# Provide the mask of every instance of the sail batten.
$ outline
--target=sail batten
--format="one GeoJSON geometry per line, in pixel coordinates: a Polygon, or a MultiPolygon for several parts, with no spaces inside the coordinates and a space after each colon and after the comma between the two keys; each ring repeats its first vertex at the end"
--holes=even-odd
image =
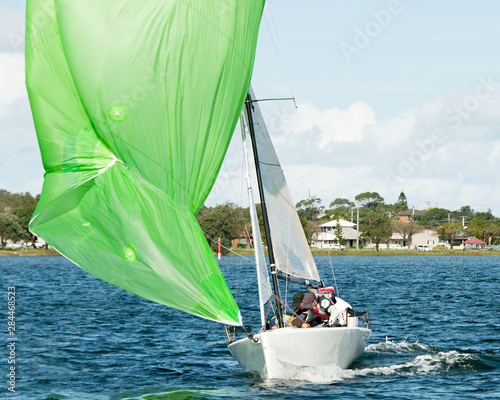
{"type": "Polygon", "coordinates": [[[242,2],[235,0],[193,0],[151,1],[123,0],[112,5],[96,0],[28,0],[26,32],[26,83],[46,175],[40,201],[29,228],[82,268],[99,278],[148,299],[204,318],[231,324],[241,324],[240,313],[195,217],[213,186],[235,127],[248,89],[255,53],[256,42],[264,1],[242,2]]]}

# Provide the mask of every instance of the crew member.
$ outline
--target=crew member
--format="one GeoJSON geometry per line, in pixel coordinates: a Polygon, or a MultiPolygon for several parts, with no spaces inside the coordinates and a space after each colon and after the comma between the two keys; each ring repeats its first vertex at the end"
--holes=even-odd
{"type": "Polygon", "coordinates": [[[296,317],[293,321],[291,325],[304,328],[312,326],[316,326],[323,323],[329,326],[340,326],[342,323],[342,312],[335,307],[336,301],[334,295],[331,299],[319,293],[303,292],[299,292],[294,295],[292,303],[292,306],[296,308],[294,313],[300,316],[306,312],[307,312],[306,319],[296,317]]]}

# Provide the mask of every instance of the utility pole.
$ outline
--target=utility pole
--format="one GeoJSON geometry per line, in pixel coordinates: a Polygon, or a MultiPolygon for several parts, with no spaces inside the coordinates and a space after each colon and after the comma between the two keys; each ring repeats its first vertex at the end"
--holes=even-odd
{"type": "Polygon", "coordinates": [[[357,225],[356,246],[356,250],[359,250],[359,201],[356,202],[357,214],[357,225]]]}

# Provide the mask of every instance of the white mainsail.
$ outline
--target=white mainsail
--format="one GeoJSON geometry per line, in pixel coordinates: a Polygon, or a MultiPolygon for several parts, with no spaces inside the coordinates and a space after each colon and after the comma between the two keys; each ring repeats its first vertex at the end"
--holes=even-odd
{"type": "MultiPolygon", "coordinates": [[[[257,102],[252,102],[252,115],[255,133],[256,144],[259,150],[260,168],[265,198],[269,219],[272,240],[277,269],[287,274],[300,278],[321,281],[301,224],[293,203],[282,169],[257,102]]],[[[252,88],[250,88],[250,97],[255,99],[252,88]]]]}

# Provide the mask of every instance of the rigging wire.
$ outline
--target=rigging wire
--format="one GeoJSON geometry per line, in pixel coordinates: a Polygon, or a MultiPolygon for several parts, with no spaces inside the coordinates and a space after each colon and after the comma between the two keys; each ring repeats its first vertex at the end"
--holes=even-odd
{"type": "MultiPolygon", "coordinates": [[[[278,47],[279,41],[279,37],[275,22],[273,15],[272,8],[268,0],[268,6],[270,17],[272,21],[274,29],[274,33],[275,33],[278,44],[277,44],[269,25],[266,15],[264,15],[264,20],[267,28],[274,48],[282,69],[290,91],[294,100],[295,97],[289,78],[278,47]]],[[[295,104],[295,99],[294,102],[295,104]]]]}
{"type": "Polygon", "coordinates": [[[288,277],[285,282],[285,303],[289,302],[288,301],[288,277]]]}
{"type": "Polygon", "coordinates": [[[268,6],[270,18],[274,27],[274,36],[270,27],[266,15],[264,15],[264,20],[270,36],[274,48],[287,83],[289,90],[292,95],[295,107],[295,112],[298,123],[300,134],[304,145],[303,148],[307,163],[311,183],[313,187],[313,192],[317,194],[317,191],[313,173],[312,171],[310,159],[307,149],[307,142],[305,138],[304,132],[300,116],[296,102],[296,97],[294,92],[280,52],[279,45],[280,41],[273,14],[272,7],[269,1],[267,1],[268,6]],[[274,37],[276,35],[276,41],[274,37]]]}
{"type": "MultiPolygon", "coordinates": [[[[164,199],[166,205],[174,210],[177,214],[183,218],[189,223],[193,225],[197,229],[207,238],[214,243],[219,243],[211,237],[205,232],[203,230],[200,225],[189,217],[190,211],[183,205],[175,202],[172,197],[167,194],[159,189],[155,186],[144,180],[144,183],[152,189],[160,198],[164,199]],[[185,212],[181,212],[182,209],[185,212]]],[[[221,244],[221,247],[251,263],[257,263],[253,260],[249,258],[239,254],[221,244]]],[[[129,170],[142,181],[142,177],[138,174],[132,169],[129,170]]]]}
{"type": "Polygon", "coordinates": [[[337,297],[340,297],[340,295],[338,291],[337,283],[336,278],[334,271],[331,254],[330,255],[330,251],[327,247],[327,251],[331,268],[334,281],[335,288],[335,292],[337,297]]]}
{"type": "MultiPolygon", "coordinates": [[[[255,264],[256,264],[256,261],[244,256],[225,246],[221,244],[221,248],[223,248],[234,255],[244,259],[249,262],[255,264]]],[[[203,233],[205,237],[214,243],[217,243],[218,245],[218,240],[216,240],[211,237],[200,228],[200,231],[203,233]]]]}
{"type": "MultiPolygon", "coordinates": [[[[236,264],[237,271],[236,276],[236,280],[235,299],[236,303],[238,303],[238,299],[239,281],[239,269],[240,263],[238,262],[236,264]]],[[[240,261],[239,259],[237,260],[240,261]]]]}
{"type": "MultiPolygon", "coordinates": [[[[236,192],[235,186],[233,183],[233,179],[231,179],[231,176],[228,168],[227,163],[223,163],[224,169],[225,174],[227,177],[228,182],[235,200],[237,201],[238,200],[238,196],[236,192]]],[[[242,199],[241,190],[240,191],[240,200],[242,199]]],[[[240,187],[241,189],[241,184],[240,187]]]]}

